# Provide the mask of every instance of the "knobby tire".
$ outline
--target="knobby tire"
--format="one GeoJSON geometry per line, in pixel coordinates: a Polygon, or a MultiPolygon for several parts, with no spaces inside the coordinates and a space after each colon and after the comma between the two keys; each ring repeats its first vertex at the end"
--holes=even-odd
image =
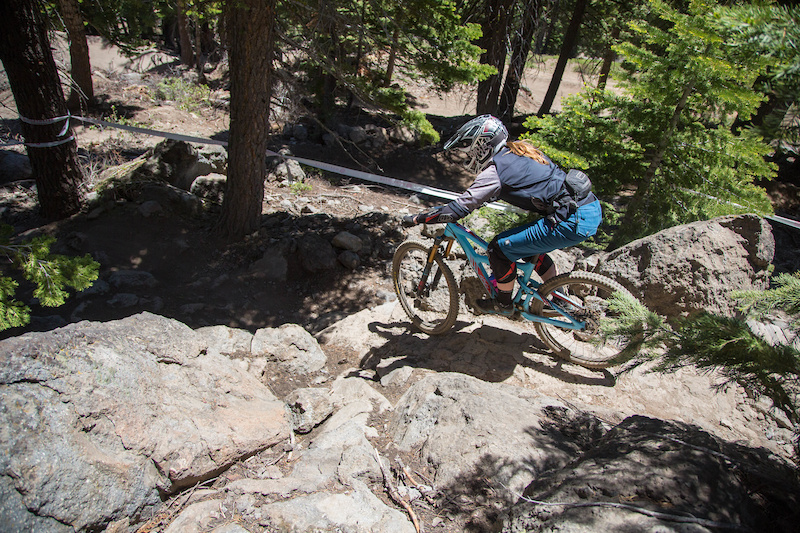
{"type": "Polygon", "coordinates": [[[417,288],[430,253],[430,246],[414,241],[406,241],[399,246],[394,255],[392,265],[392,277],[394,288],[401,305],[415,327],[427,334],[436,335],[445,333],[452,328],[458,315],[460,293],[453,272],[437,252],[425,286],[422,291],[418,293],[417,288]]]}
{"type": "MultiPolygon", "coordinates": [[[[585,322],[586,327],[581,330],[572,330],[542,322],[534,323],[535,328],[542,341],[559,357],[573,363],[589,368],[601,369],[613,365],[615,359],[628,343],[628,339],[616,337],[607,339],[600,331],[603,320],[614,316],[608,305],[608,300],[616,291],[631,295],[622,285],[604,276],[590,272],[574,271],[551,278],[539,288],[539,293],[546,302],[554,298],[554,291],[568,295],[574,304],[566,303],[556,296],[555,301],[579,320],[585,322]]],[[[564,318],[538,299],[532,306],[533,313],[560,320],[564,318]]]]}

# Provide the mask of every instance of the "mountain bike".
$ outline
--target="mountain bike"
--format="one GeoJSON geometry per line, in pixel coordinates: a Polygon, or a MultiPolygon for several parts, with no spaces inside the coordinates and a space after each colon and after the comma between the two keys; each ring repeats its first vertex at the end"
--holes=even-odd
{"type": "MultiPolygon", "coordinates": [[[[617,282],[597,273],[573,271],[556,276],[543,283],[534,278],[534,261],[520,260],[517,264],[517,289],[513,297],[514,319],[532,322],[539,337],[559,358],[590,368],[604,368],[614,364],[614,360],[627,344],[628,338],[606,336],[602,330],[603,322],[616,316],[608,300],[617,292],[633,299],[629,291],[617,282]]],[[[458,283],[451,267],[459,266],[468,273],[461,280],[464,286],[473,272],[480,281],[480,291],[494,298],[498,291],[486,254],[487,242],[459,223],[448,223],[431,233],[429,228],[423,229],[423,236],[433,238],[433,245],[411,240],[403,242],[393,255],[392,276],[395,291],[402,307],[414,326],[424,333],[437,336],[446,333],[455,325],[461,306],[461,294],[469,291],[458,283]],[[456,254],[455,243],[464,253],[456,254]]]]}

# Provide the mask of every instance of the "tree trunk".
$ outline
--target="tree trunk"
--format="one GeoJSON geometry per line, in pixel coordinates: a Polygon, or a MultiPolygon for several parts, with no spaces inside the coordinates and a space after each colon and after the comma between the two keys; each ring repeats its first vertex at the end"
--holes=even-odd
{"type": "Polygon", "coordinates": [[[479,46],[487,51],[481,56],[481,63],[493,66],[497,69],[497,73],[478,83],[476,111],[478,115],[487,114],[496,114],[498,105],[498,101],[507,52],[507,35],[509,23],[515,0],[491,0],[488,7],[487,17],[483,25],[483,35],[479,42],[479,46]]]}
{"type": "Polygon", "coordinates": [[[536,44],[534,50],[536,54],[546,54],[549,49],[552,34],[557,21],[557,13],[559,10],[559,0],[548,0],[544,13],[546,14],[547,24],[543,25],[537,33],[536,40],[536,44]]]}
{"type": "Polygon", "coordinates": [[[615,56],[615,54],[612,48],[613,44],[618,40],[620,32],[619,27],[615,27],[612,31],[611,36],[611,40],[604,54],[599,76],[597,88],[601,90],[605,89],[610,72],[615,56]]]}
{"type": "Polygon", "coordinates": [[[59,11],[63,20],[69,36],[72,85],[67,105],[71,112],[77,113],[93,102],[94,96],[89,53],[89,49],[86,37],[83,20],[77,0],[59,0],[59,11]]]}
{"type": "Polygon", "coordinates": [[[193,66],[195,61],[191,37],[189,30],[188,18],[185,12],[185,4],[184,0],[178,0],[177,7],[177,21],[180,44],[180,51],[181,63],[189,67],[193,66]]]}
{"type": "MultiPolygon", "coordinates": [[[[647,205],[650,199],[652,183],[663,162],[667,149],[676,129],[681,116],[686,107],[689,98],[695,87],[695,81],[693,78],[685,87],[679,100],[676,104],[666,130],[660,139],[655,151],[651,157],[649,166],[642,179],[637,183],[635,192],[626,208],[625,214],[620,227],[629,228],[641,221],[643,214],[647,212],[647,205]]],[[[609,246],[612,250],[620,246],[625,235],[619,233],[612,240],[609,246]]]]}
{"type": "MultiPolygon", "coordinates": [[[[358,33],[358,42],[355,60],[354,75],[357,76],[361,76],[361,64],[364,56],[366,17],[366,0],[362,0],[361,5],[361,11],[359,16],[358,33]]],[[[352,99],[352,92],[351,97],[352,99]]]]}
{"type": "Polygon", "coordinates": [[[399,26],[393,31],[392,41],[383,84],[384,87],[390,87],[394,71],[397,53],[399,34],[399,26]]]}
{"type": "Polygon", "coordinates": [[[587,0],[577,0],[575,6],[570,23],[566,32],[558,60],[547,92],[538,113],[540,117],[549,113],[556,96],[567,63],[572,54],[578,39],[578,35],[587,4],[587,0]]]}
{"type": "Polygon", "coordinates": [[[226,27],[230,53],[231,98],[228,177],[219,225],[221,233],[231,239],[239,239],[259,229],[264,193],[264,184],[271,89],[271,72],[274,38],[275,6],[276,0],[239,0],[226,5],[226,27]]]}
{"type": "MultiPolygon", "coordinates": [[[[46,25],[37,0],[1,0],[0,5],[0,59],[4,65],[20,116],[33,121],[47,121],[68,115],[62,88],[45,29],[46,25]]],[[[29,146],[27,150],[36,182],[41,213],[45,218],[62,219],[78,212],[81,206],[81,186],[83,177],[77,157],[76,145],[67,121],[63,121],[42,125],[32,124],[23,120],[22,132],[29,146]],[[51,147],[34,147],[29,144],[52,143],[63,141],[51,147]]]]}
{"type": "MultiPolygon", "coordinates": [[[[198,82],[204,85],[207,81],[205,77],[204,68],[206,57],[206,52],[203,48],[202,43],[202,28],[200,22],[200,15],[198,14],[194,20],[195,39],[194,40],[196,52],[195,56],[195,66],[198,76],[198,82]]],[[[198,6],[198,10],[203,9],[198,6]]]]}
{"type": "Polygon", "coordinates": [[[514,108],[526,62],[531,48],[533,36],[539,20],[539,0],[526,0],[526,4],[521,27],[514,40],[512,47],[512,55],[499,103],[498,110],[501,120],[509,125],[513,118],[514,108]]]}

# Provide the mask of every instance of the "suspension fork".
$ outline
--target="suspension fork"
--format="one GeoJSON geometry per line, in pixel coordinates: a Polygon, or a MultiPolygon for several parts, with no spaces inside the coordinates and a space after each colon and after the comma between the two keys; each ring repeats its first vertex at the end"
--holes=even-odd
{"type": "MultiPolygon", "coordinates": [[[[424,295],[425,289],[430,272],[435,262],[435,257],[446,239],[445,258],[450,254],[454,241],[453,237],[445,237],[441,235],[434,238],[434,243],[430,249],[424,270],[417,286],[417,295],[424,295]]],[[[436,271],[432,281],[428,286],[430,290],[435,289],[442,275],[442,269],[436,271]]]]}

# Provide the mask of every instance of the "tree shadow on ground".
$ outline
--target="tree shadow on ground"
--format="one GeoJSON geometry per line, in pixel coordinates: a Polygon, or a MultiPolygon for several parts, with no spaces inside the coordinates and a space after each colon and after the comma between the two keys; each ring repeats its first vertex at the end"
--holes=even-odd
{"type": "Polygon", "coordinates": [[[467,532],[513,531],[539,531],[572,530],[629,533],[661,529],[669,524],[701,530],[721,530],[794,532],[800,516],[800,487],[796,471],[767,452],[720,440],[695,426],[639,416],[630,417],[609,431],[599,429],[600,423],[587,424],[584,417],[553,418],[541,428],[525,428],[538,450],[563,443],[574,444],[574,461],[544,470],[524,458],[498,457],[486,454],[471,470],[460,475],[449,485],[441,488],[436,515],[450,517],[467,532]],[[511,489],[509,481],[516,473],[526,473],[534,479],[522,492],[511,489]]]}
{"type": "Polygon", "coordinates": [[[130,104],[119,100],[115,100],[104,94],[97,97],[95,102],[92,107],[92,111],[99,114],[101,118],[113,121],[118,120],[130,120],[134,118],[137,112],[145,110],[139,106],[130,104]]]}
{"type": "Polygon", "coordinates": [[[261,231],[241,243],[228,244],[213,233],[216,216],[213,211],[197,216],[181,215],[165,186],[149,183],[140,191],[134,187],[125,188],[126,197],[104,204],[102,211],[91,216],[86,214],[36,229],[57,237],[53,251],[67,255],[91,254],[100,264],[100,278],[92,289],[70,297],[62,307],[44,308],[32,300],[32,287],[23,284],[18,291],[19,298],[31,304],[33,321],[28,327],[0,331],[0,339],[32,331],[48,331],[80,320],[105,321],[120,319],[145,311],[176,319],[192,328],[221,324],[254,332],[260,328],[296,323],[313,333],[347,316],[385,301],[377,282],[384,278],[385,263],[393,252],[393,242],[401,239],[403,235],[390,235],[394,227],[390,214],[370,213],[348,217],[334,217],[326,215],[302,215],[278,211],[263,214],[261,231]],[[318,236],[330,242],[336,234],[347,229],[365,237],[372,245],[361,258],[361,263],[356,271],[337,264],[327,270],[312,272],[305,270],[298,257],[297,244],[307,236],[318,236]],[[276,246],[285,252],[288,267],[284,279],[269,279],[256,263],[267,254],[275,253],[276,246]],[[145,284],[137,286],[115,286],[111,278],[117,273],[129,271],[149,275],[145,284]],[[164,207],[161,213],[142,217],[140,206],[155,200],[164,207]]]}

